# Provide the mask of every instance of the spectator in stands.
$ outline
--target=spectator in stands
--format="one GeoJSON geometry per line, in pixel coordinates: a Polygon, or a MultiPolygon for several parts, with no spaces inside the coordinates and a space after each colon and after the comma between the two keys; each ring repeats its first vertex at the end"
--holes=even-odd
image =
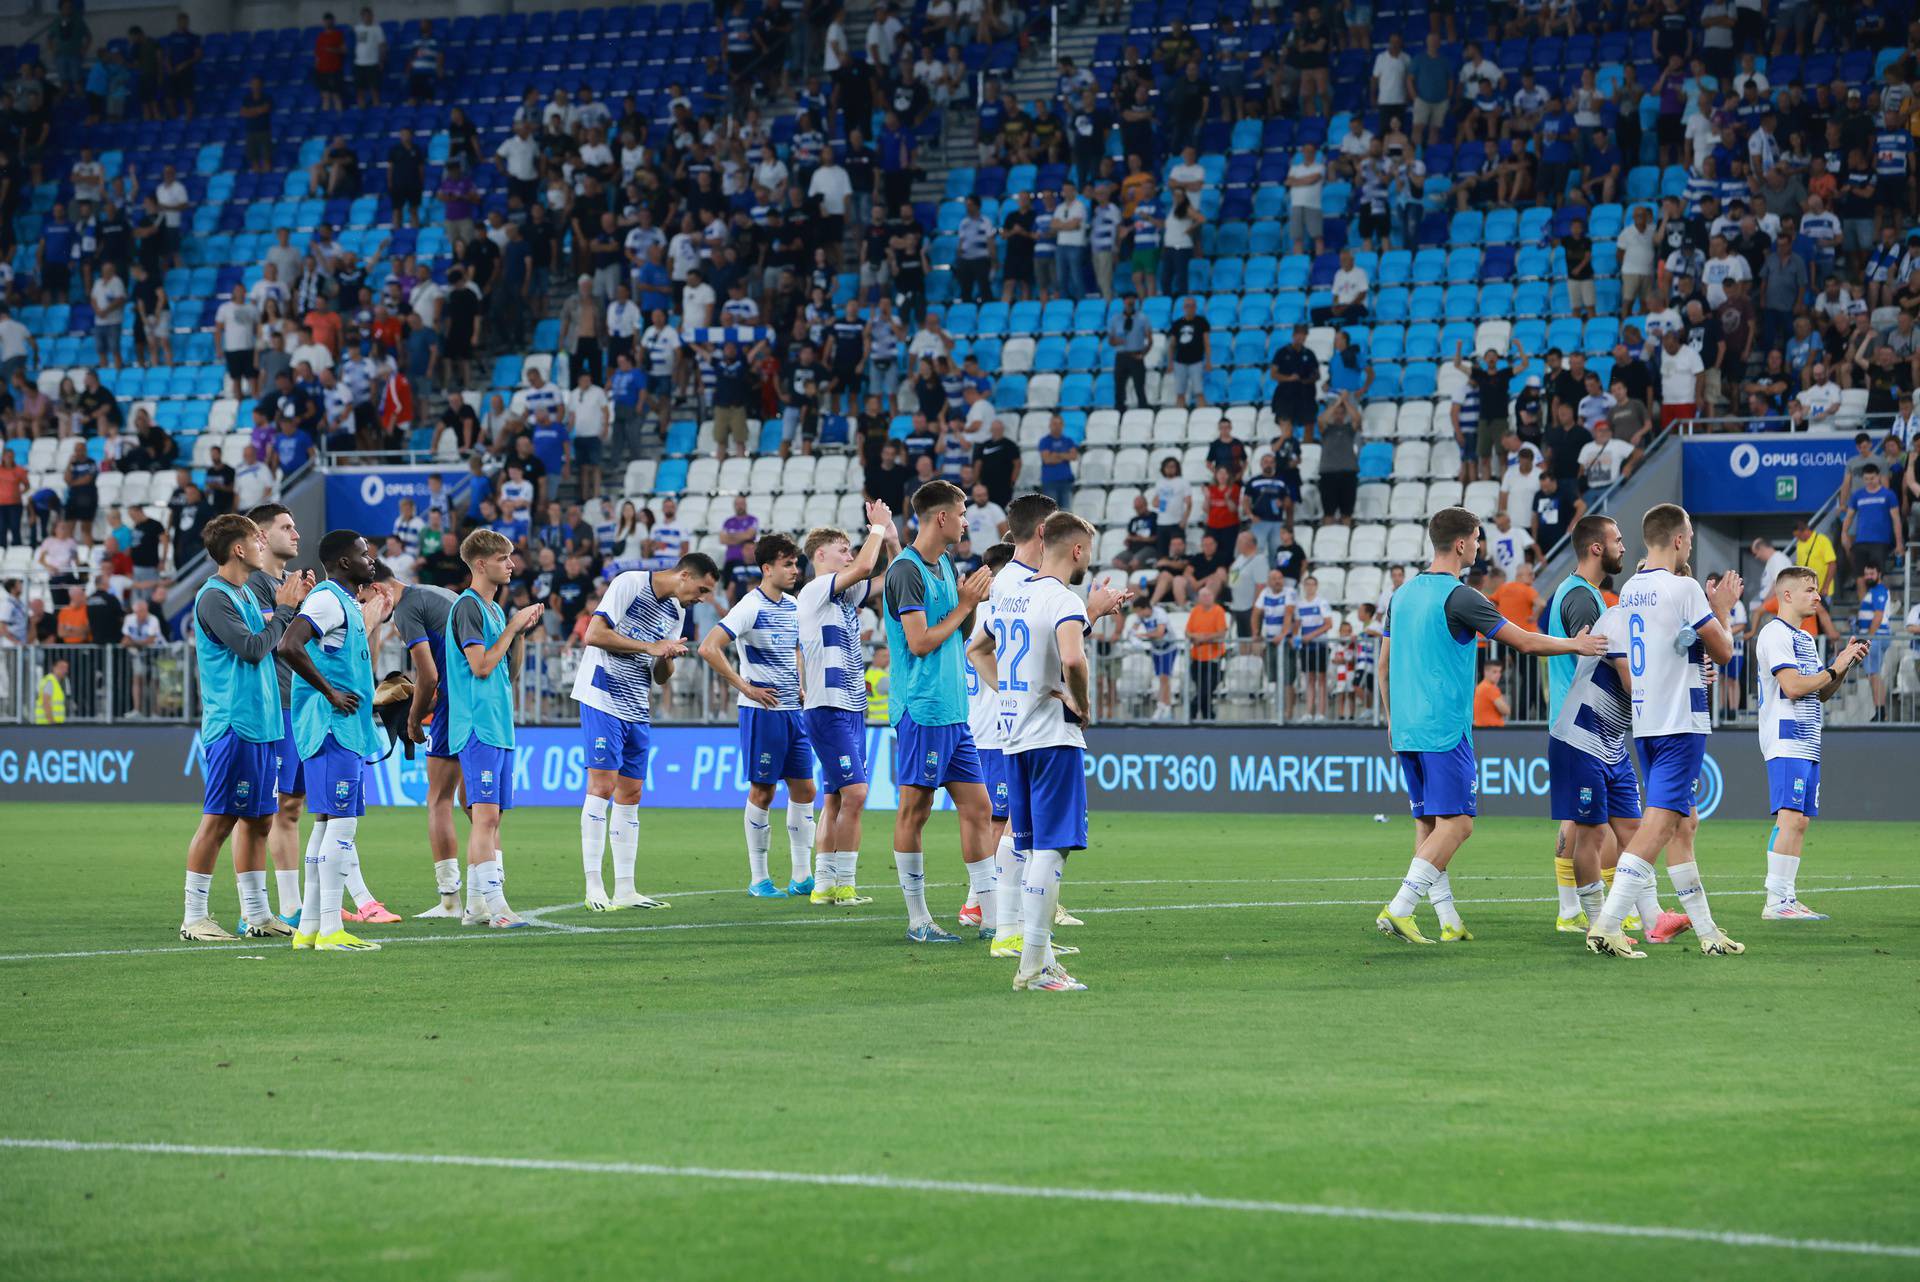
{"type": "MultiPolygon", "coordinates": [[[[1245,482],[1243,489],[1245,518],[1251,520],[1251,532],[1258,541],[1263,556],[1269,563],[1274,560],[1280,541],[1282,530],[1292,517],[1292,509],[1297,497],[1294,487],[1278,475],[1276,456],[1265,452],[1260,459],[1260,474],[1245,482]]],[[[1213,450],[1220,442],[1208,448],[1210,460],[1213,450]]],[[[1232,425],[1225,424],[1230,434],[1232,425]]]]}
{"type": "Polygon", "coordinates": [[[1152,329],[1144,314],[1138,309],[1135,298],[1130,296],[1123,300],[1122,310],[1108,321],[1107,340],[1114,351],[1114,384],[1116,408],[1124,414],[1127,408],[1127,387],[1131,385],[1138,403],[1145,408],[1147,402],[1145,380],[1145,357],[1151,342],[1152,329]]]}
{"type": "Polygon", "coordinates": [[[177,13],[175,29],[166,36],[164,44],[165,107],[164,116],[177,115],[190,120],[195,116],[195,71],[203,56],[202,41],[191,29],[188,13],[177,13]]]}
{"type": "Polygon", "coordinates": [[[1236,547],[1241,528],[1242,489],[1235,474],[1226,466],[1217,465],[1212,468],[1212,479],[1205,488],[1205,526],[1208,536],[1212,537],[1221,549],[1231,549],[1236,547]]]}
{"type": "Polygon", "coordinates": [[[1705,367],[1700,357],[1678,331],[1669,331],[1663,338],[1660,366],[1661,420],[1663,428],[1671,427],[1675,422],[1693,418],[1705,403],[1705,367]]]}
{"type": "Polygon", "coordinates": [[[314,83],[319,93],[322,110],[338,112],[344,110],[344,72],[347,55],[347,33],[335,23],[334,15],[330,12],[323,15],[321,27],[314,40],[314,83]]]}
{"type": "Polygon", "coordinates": [[[1274,417],[1290,425],[1311,425],[1316,419],[1316,391],[1320,376],[1319,359],[1306,345],[1308,326],[1296,324],[1288,343],[1277,349],[1270,365],[1270,373],[1276,385],[1272,401],[1274,417]]]}
{"type": "Polygon", "coordinates": [[[1186,635],[1189,646],[1189,674],[1192,691],[1189,702],[1189,717],[1195,721],[1211,721],[1215,719],[1215,703],[1227,641],[1232,636],[1232,627],[1226,611],[1218,602],[1218,590],[1213,585],[1198,588],[1193,609],[1187,616],[1186,635]]]}
{"type": "Polygon", "coordinates": [[[1638,452],[1627,442],[1614,438],[1610,422],[1603,418],[1594,423],[1591,430],[1592,440],[1581,449],[1579,457],[1583,480],[1583,496],[1590,507],[1599,504],[1613,486],[1629,477],[1639,461],[1638,452]]]}
{"type": "Polygon", "coordinates": [[[1322,524],[1352,524],[1358,492],[1358,448],[1359,416],[1345,400],[1333,403],[1319,419],[1316,428],[1321,447],[1319,486],[1323,515],[1322,524]]]}
{"type": "Polygon", "coordinates": [[[1198,312],[1198,300],[1189,295],[1182,300],[1182,311],[1169,326],[1168,357],[1172,396],[1182,410],[1207,405],[1204,385],[1205,375],[1214,367],[1209,322],[1198,312]]]}
{"type": "Polygon", "coordinates": [[[216,309],[215,324],[221,332],[221,342],[228,376],[232,380],[234,392],[244,397],[252,397],[258,393],[259,387],[255,357],[256,331],[259,321],[259,312],[248,300],[246,287],[235,283],[229,300],[216,309]]]}
{"type": "Polygon", "coordinates": [[[611,404],[604,389],[598,386],[583,369],[576,378],[576,386],[567,400],[567,423],[570,435],[571,451],[576,468],[576,481],[581,499],[589,501],[599,497],[604,446],[611,429],[611,404]]]}
{"type": "Polygon", "coordinates": [[[15,454],[0,447],[0,549],[24,543],[24,515],[30,475],[15,454]]]}
{"type": "Polygon", "coordinates": [[[417,107],[432,101],[437,97],[438,82],[445,70],[444,56],[434,35],[432,21],[424,19],[419,22],[413,46],[408,57],[408,95],[410,104],[417,107]]]}
{"type": "Polygon", "coordinates": [[[1474,692],[1473,723],[1476,728],[1496,728],[1505,726],[1510,706],[1500,687],[1504,673],[1503,664],[1499,659],[1489,659],[1484,666],[1474,692]]]}
{"type": "MultiPolygon", "coordinates": [[[[1078,444],[1066,432],[1063,416],[1056,411],[1050,415],[1047,433],[1036,443],[1040,461],[1040,491],[1053,499],[1060,511],[1071,511],[1076,482],[1075,466],[1081,458],[1078,444]]],[[[981,450],[976,448],[976,465],[981,457],[981,450]]],[[[1013,479],[1009,476],[1007,490],[1011,491],[1013,479]]]]}
{"type": "Polygon", "coordinates": [[[1857,592],[1864,593],[1870,570],[1875,577],[1886,572],[1895,549],[1905,546],[1899,501],[1895,492],[1884,484],[1884,475],[1878,462],[1868,461],[1860,471],[1861,485],[1848,495],[1842,533],[1842,545],[1848,552],[1857,592]]]}

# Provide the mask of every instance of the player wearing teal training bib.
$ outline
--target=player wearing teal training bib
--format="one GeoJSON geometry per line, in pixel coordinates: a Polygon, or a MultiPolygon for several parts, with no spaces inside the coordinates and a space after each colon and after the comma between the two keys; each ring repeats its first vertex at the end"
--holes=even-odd
{"type": "MultiPolygon", "coordinates": [[[[970,865],[992,859],[991,810],[977,751],[969,729],[963,625],[991,591],[992,575],[982,568],[961,582],[946,551],[964,534],[965,495],[955,484],[932,480],[915,491],[911,503],[919,526],[914,540],[891,565],[884,579],[882,614],[891,658],[889,711],[896,735],[894,770],[899,796],[894,838],[895,862],[909,917],[909,940],[933,943],[958,942],[958,937],[937,927],[926,907],[922,835],[937,790],[945,786],[958,811],[963,861],[970,865]]],[[[969,885],[980,875],[970,870],[969,885]]]]}
{"type": "Polygon", "coordinates": [[[1400,890],[1375,920],[1381,933],[1413,943],[1432,943],[1415,925],[1412,914],[1422,896],[1431,901],[1442,924],[1442,943],[1471,939],[1454,905],[1446,870],[1452,857],[1471,834],[1477,803],[1477,772],[1471,737],[1472,704],[1479,636],[1494,638],[1523,653],[1601,655],[1605,645],[1596,637],[1555,638],[1508,623],[1485,597],[1460,581],[1482,537],[1479,517],[1464,508],[1445,508],[1428,522],[1434,554],[1429,568],[1396,590],[1390,603],[1381,658],[1382,700],[1388,711],[1390,739],[1405,777],[1416,827],[1416,851],[1400,890]]]}
{"type": "Polygon", "coordinates": [[[233,834],[235,875],[242,907],[243,932],[250,937],[286,937],[292,929],[273,915],[266,898],[264,856],[275,803],[275,759],[282,731],[279,694],[270,657],[308,589],[304,576],[292,576],[277,587],[271,618],[265,617],[246,584],[265,556],[265,542],[258,527],[245,517],[229,514],[207,523],[204,545],[218,568],[196,597],[193,611],[201,708],[200,744],[205,772],[204,813],[188,848],[181,939],[216,942],[234,938],[212,918],[207,907],[211,877],[222,844],[233,834]]]}
{"type": "Polygon", "coordinates": [[[494,530],[478,529],[467,536],[459,551],[471,574],[471,585],[454,604],[447,623],[448,750],[457,757],[471,817],[468,852],[469,899],[463,924],[485,924],[504,930],[529,924],[511,910],[504,895],[500,835],[503,813],[513,805],[514,765],[513,683],[522,667],[524,633],[537,623],[545,607],[535,603],[507,616],[498,603],[512,577],[515,559],[512,542],[494,530]]]}

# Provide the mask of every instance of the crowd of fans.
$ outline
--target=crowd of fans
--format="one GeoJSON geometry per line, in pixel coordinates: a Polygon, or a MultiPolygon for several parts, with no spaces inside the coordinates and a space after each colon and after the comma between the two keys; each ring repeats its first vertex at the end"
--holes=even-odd
{"type": "MultiPolygon", "coordinates": [[[[1607,356],[1556,346],[1453,350],[1443,400],[1463,482],[1497,484],[1486,585],[1515,599],[1559,534],[1633,472],[1657,433],[1683,418],[1742,431],[1788,430],[1866,414],[1873,467],[1911,521],[1914,384],[1920,380],[1920,182],[1914,179],[1920,22],[1901,34],[1874,8],[1845,25],[1723,1],[1652,0],[1594,17],[1567,5],[1500,8],[1486,41],[1459,43],[1454,11],[1436,11],[1424,41],[1375,40],[1362,6],[1305,7],[1268,43],[1263,14],[1171,23],[1097,68],[1062,59],[1051,91],[1020,102],[1002,78],[970,74],[982,45],[1030,38],[1041,18],[1012,5],[936,2],[917,14],[879,5],[856,48],[834,4],[720,5],[717,73],[652,103],[601,100],[590,85],[526,92],[503,132],[484,132],[455,104],[439,138],[330,136],[304,173],[311,194],[354,200],[377,190],[392,233],[380,244],[324,226],[300,242],[282,228],[258,268],[207,316],[246,447],[195,456],[110,387],[123,364],[170,365],[178,329],[166,277],[181,267],[186,186],[173,170],[106,172],[91,150],[57,145],[59,122],[193,117],[200,42],[183,17],[164,40],[99,41],[70,4],[48,37],[51,70],[26,63],[0,107],[0,237],[36,183],[61,183],[27,272],[3,280],[8,306],[84,301],[92,315],[98,368],[42,388],[39,337],[0,313],[0,407],[9,441],[56,438],[61,485],[32,490],[15,458],[0,462],[0,544],[29,541],[56,614],[101,571],[141,598],[192,557],[205,518],[267,496],[318,451],[408,452],[467,469],[457,495],[397,531],[387,550],[410,575],[446,576],[451,542],[473,524],[507,531],[526,552],[525,597],[552,601],[555,639],[564,638],[608,573],[689,547],[672,499],[610,494],[609,478],[687,415],[710,423],[715,456],[855,449],[866,493],[904,511],[915,486],[940,476],[975,495],[964,563],[995,539],[1015,489],[1040,488],[1071,506],[1085,443],[1062,415],[1023,450],[1020,407],[995,408],[997,374],[945,326],[942,302],[1120,300],[1097,337],[1117,410],[1149,401],[1203,409],[1228,357],[1192,288],[1222,223],[1245,224],[1251,184],[1209,175],[1228,128],[1287,121],[1297,146],[1257,176],[1284,189],[1285,246],[1315,258],[1312,322],[1337,327],[1330,356],[1310,347],[1308,325],[1280,326],[1259,367],[1274,429],[1264,444],[1224,416],[1199,487],[1176,456],[1136,507],[1111,571],[1143,582],[1146,611],[1107,640],[1144,647],[1157,685],[1175,618],[1188,646],[1192,715],[1206,715],[1242,646],[1291,654],[1287,697],[1314,718],[1362,711],[1384,601],[1322,603],[1294,518],[1351,527],[1359,513],[1369,406],[1381,395],[1368,326],[1383,319],[1382,253],[1448,244],[1450,213],[1543,207],[1556,315],[1620,320],[1607,356]],[[1040,166],[1041,180],[986,217],[976,195],[949,225],[911,201],[927,141],[970,130],[981,166],[1040,166]],[[1651,59],[1545,73],[1492,60],[1499,40],[1592,37],[1622,30],[1650,42],[1651,59]],[[163,502],[101,508],[99,473],[178,469],[163,502]],[[1874,50],[1905,37],[1867,76],[1814,81],[1815,56],[1874,50]],[[1683,167],[1685,189],[1641,202],[1629,172],[1649,162],[1683,167]],[[1329,70],[1354,58],[1372,59],[1363,92],[1329,70]],[[1629,202],[1610,237],[1589,236],[1596,212],[1629,202]],[[1343,130],[1316,141],[1339,106],[1343,130]]],[[[323,111],[375,108],[398,87],[415,106],[439,100],[447,61],[433,23],[393,37],[364,9],[350,26],[325,19],[312,50],[323,111]]],[[[282,90],[253,79],[241,105],[250,168],[271,174],[282,90]]],[[[1901,544],[1848,534],[1849,555],[1892,565],[1901,544]]],[[[737,592],[752,580],[738,541],[723,533],[737,592]]]]}

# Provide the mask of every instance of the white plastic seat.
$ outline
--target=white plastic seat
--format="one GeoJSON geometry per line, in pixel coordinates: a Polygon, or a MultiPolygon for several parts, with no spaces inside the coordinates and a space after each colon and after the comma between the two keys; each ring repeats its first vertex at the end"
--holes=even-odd
{"type": "Polygon", "coordinates": [[[1424,525],[1405,523],[1392,526],[1388,532],[1385,556],[1389,564],[1409,564],[1425,559],[1426,531],[1424,525]]]}
{"type": "Polygon", "coordinates": [[[1432,431],[1433,406],[1429,400],[1412,400],[1401,403],[1398,410],[1397,436],[1404,439],[1428,437],[1432,431]]]}
{"type": "Polygon", "coordinates": [[[1510,345],[1512,327],[1511,322],[1503,319],[1489,319],[1479,323],[1475,331],[1474,356],[1490,350],[1501,353],[1506,353],[1510,345]]]}
{"type": "Polygon", "coordinates": [[[817,463],[816,457],[808,455],[796,455],[787,459],[781,477],[782,488],[787,492],[804,493],[813,489],[817,463]]]}
{"type": "Polygon", "coordinates": [[[711,493],[717,489],[720,466],[719,462],[710,456],[703,456],[693,459],[689,464],[686,483],[686,491],[691,494],[698,493],[711,493]]]}
{"type": "Polygon", "coordinates": [[[1111,479],[1116,484],[1141,485],[1149,480],[1149,456],[1145,449],[1137,446],[1119,449],[1114,455],[1111,479]]]}
{"type": "Polygon", "coordinates": [[[764,455],[754,460],[751,466],[749,477],[749,484],[752,489],[776,491],[781,490],[784,461],[777,455],[764,455]]]}
{"type": "Polygon", "coordinates": [[[1353,563],[1370,563],[1377,562],[1384,558],[1387,535],[1387,526],[1380,524],[1363,524],[1354,526],[1349,543],[1348,558],[1353,563]]]}
{"type": "Polygon", "coordinates": [[[1430,467],[1431,448],[1424,440],[1404,441],[1395,447],[1393,473],[1395,480],[1412,480],[1424,478],[1428,474],[1430,467]]]}
{"type": "MultiPolygon", "coordinates": [[[[1320,596],[1331,602],[1338,603],[1345,599],[1347,572],[1345,568],[1335,565],[1316,564],[1314,574],[1319,581],[1319,590],[1320,596]]],[[[1339,619],[1335,617],[1329,636],[1337,635],[1339,619]]]]}
{"type": "Polygon", "coordinates": [[[1148,446],[1155,443],[1154,432],[1155,411],[1136,407],[1127,411],[1121,418],[1119,428],[1119,441],[1124,446],[1148,446]]]}
{"type": "Polygon", "coordinates": [[[749,489],[752,460],[745,457],[730,457],[719,465],[715,486],[720,492],[734,493],[749,489]]]}
{"type": "Polygon", "coordinates": [[[1451,474],[1443,478],[1435,478],[1429,486],[1427,511],[1421,515],[1423,524],[1425,518],[1445,507],[1461,506],[1463,488],[1456,475],[1451,474]]]}
{"type": "Polygon", "coordinates": [[[1312,560],[1318,565],[1343,562],[1348,558],[1350,542],[1350,528],[1343,525],[1331,525],[1322,528],[1316,538],[1312,560]]]}
{"type": "MultiPolygon", "coordinates": [[[[1090,448],[1082,451],[1078,475],[1079,483],[1083,485],[1106,484],[1112,480],[1115,464],[1115,452],[1104,448],[1090,448]]],[[[1038,469],[1037,458],[1029,462],[1029,466],[1038,469]]]]}
{"type": "Polygon", "coordinates": [[[222,397],[212,402],[208,412],[207,431],[232,431],[237,421],[238,404],[234,399],[222,397]]]}
{"type": "Polygon", "coordinates": [[[1431,479],[1437,480],[1450,477],[1457,477],[1460,467],[1460,452],[1458,444],[1450,439],[1442,439],[1432,444],[1429,465],[1429,475],[1431,479]]]}
{"type": "Polygon", "coordinates": [[[1495,481],[1474,481],[1466,486],[1461,505],[1484,519],[1491,520],[1498,507],[1499,495],[1499,484],[1495,481]]]}
{"type": "MultiPolygon", "coordinates": [[[[1206,460],[1206,446],[1187,446],[1181,453],[1181,471],[1183,477],[1198,486],[1203,486],[1212,480],[1212,474],[1206,460]]],[[[1195,512],[1203,511],[1204,495],[1196,498],[1195,512]]]]}
{"type": "Polygon", "coordinates": [[[1089,412],[1086,424],[1085,445],[1117,445],[1120,439],[1120,414],[1111,408],[1089,412]]]}
{"type": "Polygon", "coordinates": [[[1061,376],[1055,373],[1044,373],[1034,375],[1030,378],[1027,390],[1026,403],[1027,408],[1037,410],[1051,410],[1059,404],[1061,376]]]}
{"type": "Polygon", "coordinates": [[[1032,370],[1035,350],[1035,340],[1030,337],[1014,337],[1006,340],[1001,350],[1000,369],[1001,374],[1026,374],[1032,370]]]}
{"type": "Polygon", "coordinates": [[[1386,518],[1389,493],[1387,486],[1375,484],[1358,486],[1353,514],[1356,520],[1367,521],[1378,521],[1386,518]]]}
{"type": "Polygon", "coordinates": [[[806,505],[806,496],[802,494],[781,494],[774,500],[769,523],[775,531],[796,531],[804,524],[806,505]]]}
{"type": "Polygon", "coordinates": [[[1343,604],[1352,607],[1377,602],[1385,579],[1384,571],[1376,564],[1355,564],[1349,568],[1343,604]]]}
{"type": "Polygon", "coordinates": [[[1386,514],[1395,521],[1420,520],[1430,515],[1428,507],[1428,484],[1419,480],[1407,480],[1394,483],[1386,514]]]}
{"type": "Polygon", "coordinates": [[[812,483],[812,491],[836,496],[853,482],[854,459],[848,454],[818,455],[812,483]]]}
{"type": "Polygon", "coordinates": [[[651,491],[658,468],[658,459],[642,459],[633,461],[628,464],[625,472],[623,489],[628,495],[644,494],[651,491]]]}
{"type": "Polygon", "coordinates": [[[1369,439],[1393,439],[1398,433],[1398,408],[1393,402],[1376,402],[1368,404],[1363,415],[1362,436],[1369,439]]]}

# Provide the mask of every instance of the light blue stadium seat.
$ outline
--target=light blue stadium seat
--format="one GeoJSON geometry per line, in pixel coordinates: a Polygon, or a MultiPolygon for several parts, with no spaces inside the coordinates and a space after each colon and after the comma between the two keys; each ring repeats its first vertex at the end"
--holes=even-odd
{"type": "Polygon", "coordinates": [[[1517,251],[1515,271],[1517,276],[1523,279],[1540,279],[1546,277],[1552,269],[1552,252],[1545,247],[1538,245],[1524,245],[1517,251]]]}
{"type": "Polygon", "coordinates": [[[1636,203],[1654,200],[1659,195],[1659,170],[1653,166],[1637,166],[1628,170],[1626,177],[1625,194],[1628,201],[1636,203]]]}
{"type": "Polygon", "coordinates": [[[1410,266],[1410,280],[1417,285],[1438,283],[1446,279],[1447,265],[1447,251],[1435,248],[1426,248],[1418,251],[1413,255],[1410,266]]]}
{"type": "Polygon", "coordinates": [[[1215,331],[1238,328],[1239,296],[1216,294],[1206,299],[1201,311],[1210,326],[1215,331]]]}
{"type": "Polygon", "coordinates": [[[1305,294],[1295,291],[1276,295],[1272,311],[1271,326],[1274,330],[1289,329],[1293,326],[1304,322],[1307,318],[1305,294]]]}
{"type": "Polygon", "coordinates": [[[976,326],[977,332],[983,335],[1003,335],[1009,333],[1009,317],[1011,309],[1007,303],[991,302],[980,306],[978,320],[976,326]]]}
{"type": "Polygon", "coordinates": [[[1376,320],[1387,322],[1404,322],[1409,316],[1409,291],[1405,287],[1386,287],[1377,291],[1374,297],[1374,313],[1376,320]]]}
{"type": "Polygon", "coordinates": [[[1248,258],[1242,273],[1242,289],[1246,291],[1273,291],[1279,284],[1280,260],[1270,254],[1248,258]]]}
{"type": "MultiPolygon", "coordinates": [[[[1539,241],[1547,235],[1551,225],[1553,215],[1551,210],[1538,206],[1525,209],[1520,215],[1518,229],[1518,240],[1524,244],[1531,244],[1539,241]]],[[[1489,234],[1489,241],[1494,238],[1489,234]]]]}
{"type": "MultiPolygon", "coordinates": [[[[1246,266],[1244,260],[1236,257],[1225,257],[1213,260],[1210,284],[1213,291],[1221,293],[1239,293],[1244,286],[1246,266]]],[[[1201,265],[1196,262],[1193,266],[1201,265]]]]}
{"type": "Polygon", "coordinates": [[[1483,229],[1483,238],[1486,244],[1512,244],[1518,237],[1518,215],[1513,209],[1495,209],[1487,213],[1483,229]]]}
{"type": "Polygon", "coordinates": [[[1067,368],[1068,345],[1064,337],[1050,335],[1040,338],[1035,345],[1032,369],[1038,373],[1063,373],[1067,368]]]}
{"type": "Polygon", "coordinates": [[[1312,260],[1307,254],[1297,252],[1288,255],[1280,260],[1277,282],[1277,288],[1284,290],[1298,290],[1306,288],[1311,278],[1312,260]]]}
{"type": "Polygon", "coordinates": [[[1548,314],[1550,297],[1547,284],[1544,280],[1530,280],[1519,283],[1515,290],[1513,314],[1517,317],[1542,317],[1548,314]]]}
{"type": "Polygon", "coordinates": [[[1105,333],[1107,302],[1103,299],[1095,297],[1081,299],[1074,306],[1072,328],[1077,333],[1105,333]]]}
{"type": "Polygon", "coordinates": [[[1477,245],[1482,242],[1485,225],[1485,216],[1478,211],[1468,210],[1455,213],[1449,221],[1449,243],[1456,246],[1466,246],[1477,245]]]}
{"type": "Polygon", "coordinates": [[[1408,250],[1390,250],[1380,256],[1378,271],[1374,283],[1379,286],[1401,285],[1407,283],[1411,277],[1412,255],[1408,250]]]}
{"type": "Polygon", "coordinates": [[[1254,220],[1277,220],[1287,217],[1289,202],[1286,188],[1275,185],[1263,184],[1255,189],[1252,208],[1254,220]]]}
{"type": "Polygon", "coordinates": [[[1271,323],[1274,299],[1270,293],[1246,293],[1238,299],[1237,327],[1244,329],[1263,328],[1271,323]]]}
{"type": "Polygon", "coordinates": [[[950,306],[945,317],[946,328],[956,335],[969,335],[979,331],[979,305],[972,303],[957,303],[950,306]]]}
{"type": "Polygon", "coordinates": [[[1437,368],[1434,364],[1410,362],[1403,366],[1401,396],[1410,399],[1431,398],[1435,393],[1437,381],[1437,368]]]}
{"type": "Polygon", "coordinates": [[[1040,331],[1042,310],[1039,301],[1023,300],[1012,304],[1009,312],[1006,332],[1012,335],[1030,335],[1040,331]]]}
{"type": "Polygon", "coordinates": [[[994,372],[1000,369],[1003,346],[1001,338],[989,336],[982,336],[973,340],[968,346],[966,352],[956,348],[955,356],[963,362],[967,354],[973,355],[978,361],[983,370],[994,372]]]}
{"type": "Polygon", "coordinates": [[[1276,256],[1284,246],[1285,232],[1284,226],[1277,220],[1267,218],[1251,223],[1245,254],[1276,256]]]}
{"type": "Polygon", "coordinates": [[[1145,299],[1138,309],[1155,331],[1165,331],[1171,319],[1173,300],[1162,295],[1145,299]]]}
{"type": "Polygon", "coordinates": [[[1242,330],[1233,337],[1230,364],[1236,366],[1264,366],[1267,362],[1269,341],[1265,330],[1242,330]]]}
{"type": "Polygon", "coordinates": [[[1541,319],[1520,319],[1514,323],[1511,333],[1511,341],[1514,346],[1536,354],[1543,351],[1546,346],[1546,323],[1541,319]]]}
{"type": "Polygon", "coordinates": [[[1028,379],[1023,374],[1002,375],[995,384],[992,400],[997,409],[1022,409],[1026,406],[1028,387],[1028,379]]]}
{"type": "Polygon", "coordinates": [[[1064,335],[1072,332],[1074,306],[1072,302],[1064,299],[1056,299],[1045,304],[1041,311],[1039,327],[1041,333],[1053,335],[1064,335]]]}
{"type": "Polygon", "coordinates": [[[1206,398],[1211,404],[1219,405],[1228,403],[1231,399],[1231,383],[1228,370],[1216,367],[1205,373],[1203,380],[1203,391],[1206,398]]]}
{"type": "Polygon", "coordinates": [[[1409,300],[1409,317],[1414,320],[1436,320],[1442,315],[1444,306],[1444,296],[1442,290],[1435,286],[1418,286],[1412,290],[1409,300]]]}
{"type": "Polygon", "coordinates": [[[1376,361],[1397,361],[1403,358],[1405,349],[1405,328],[1399,324],[1376,324],[1372,331],[1370,349],[1376,361]]]}
{"type": "Polygon", "coordinates": [[[1470,359],[1474,356],[1474,341],[1477,323],[1472,320],[1450,320],[1441,327],[1439,338],[1439,351],[1443,359],[1452,359],[1456,352],[1470,359]]]}
{"type": "Polygon", "coordinates": [[[1440,325],[1429,321],[1411,323],[1406,327],[1403,348],[1404,360],[1434,360],[1440,356],[1440,325]]]}
{"type": "Polygon", "coordinates": [[[1090,372],[1100,369],[1103,364],[1103,353],[1108,349],[1099,337],[1092,335],[1077,335],[1069,341],[1066,353],[1066,369],[1076,372],[1090,372]]]}
{"type": "Polygon", "coordinates": [[[1609,352],[1619,338],[1619,320],[1613,316],[1596,316],[1586,322],[1583,333],[1583,349],[1589,353],[1595,354],[1609,352]]]}
{"type": "Polygon", "coordinates": [[[1218,225],[1216,232],[1212,251],[1216,256],[1227,257],[1245,257],[1249,251],[1250,236],[1247,224],[1237,221],[1218,225]]]}
{"type": "Polygon", "coordinates": [[[1480,305],[1481,315],[1486,318],[1506,318],[1513,315],[1514,286],[1505,282],[1494,282],[1483,286],[1480,293],[1480,305]]]}
{"type": "Polygon", "coordinates": [[[1261,404],[1269,399],[1265,392],[1263,370],[1255,368],[1238,368],[1233,371],[1228,382],[1225,401],[1230,404],[1261,404]]]}
{"type": "Polygon", "coordinates": [[[1548,322],[1547,341],[1549,348],[1557,348],[1567,352],[1583,350],[1582,322],[1578,319],[1571,317],[1559,317],[1548,322]]]}
{"type": "Polygon", "coordinates": [[[1369,441],[1361,446],[1358,455],[1359,479],[1363,482],[1389,481],[1393,473],[1394,445],[1391,441],[1369,441]]]}
{"type": "Polygon", "coordinates": [[[1446,280],[1451,286],[1476,282],[1480,274],[1480,251],[1473,248],[1456,248],[1448,252],[1446,258],[1446,280]]]}
{"type": "Polygon", "coordinates": [[[1389,400],[1398,399],[1401,394],[1402,371],[1399,363],[1375,361],[1371,366],[1373,381],[1369,390],[1369,398],[1375,400],[1389,400]]]}
{"type": "Polygon", "coordinates": [[[1063,411],[1069,409],[1080,411],[1096,407],[1094,377],[1086,373],[1073,373],[1065,376],[1060,383],[1059,404],[1063,411]]]}
{"type": "Polygon", "coordinates": [[[688,472],[688,461],[683,458],[670,458],[662,461],[657,471],[654,486],[656,492],[668,494],[678,494],[685,490],[688,472]]]}

